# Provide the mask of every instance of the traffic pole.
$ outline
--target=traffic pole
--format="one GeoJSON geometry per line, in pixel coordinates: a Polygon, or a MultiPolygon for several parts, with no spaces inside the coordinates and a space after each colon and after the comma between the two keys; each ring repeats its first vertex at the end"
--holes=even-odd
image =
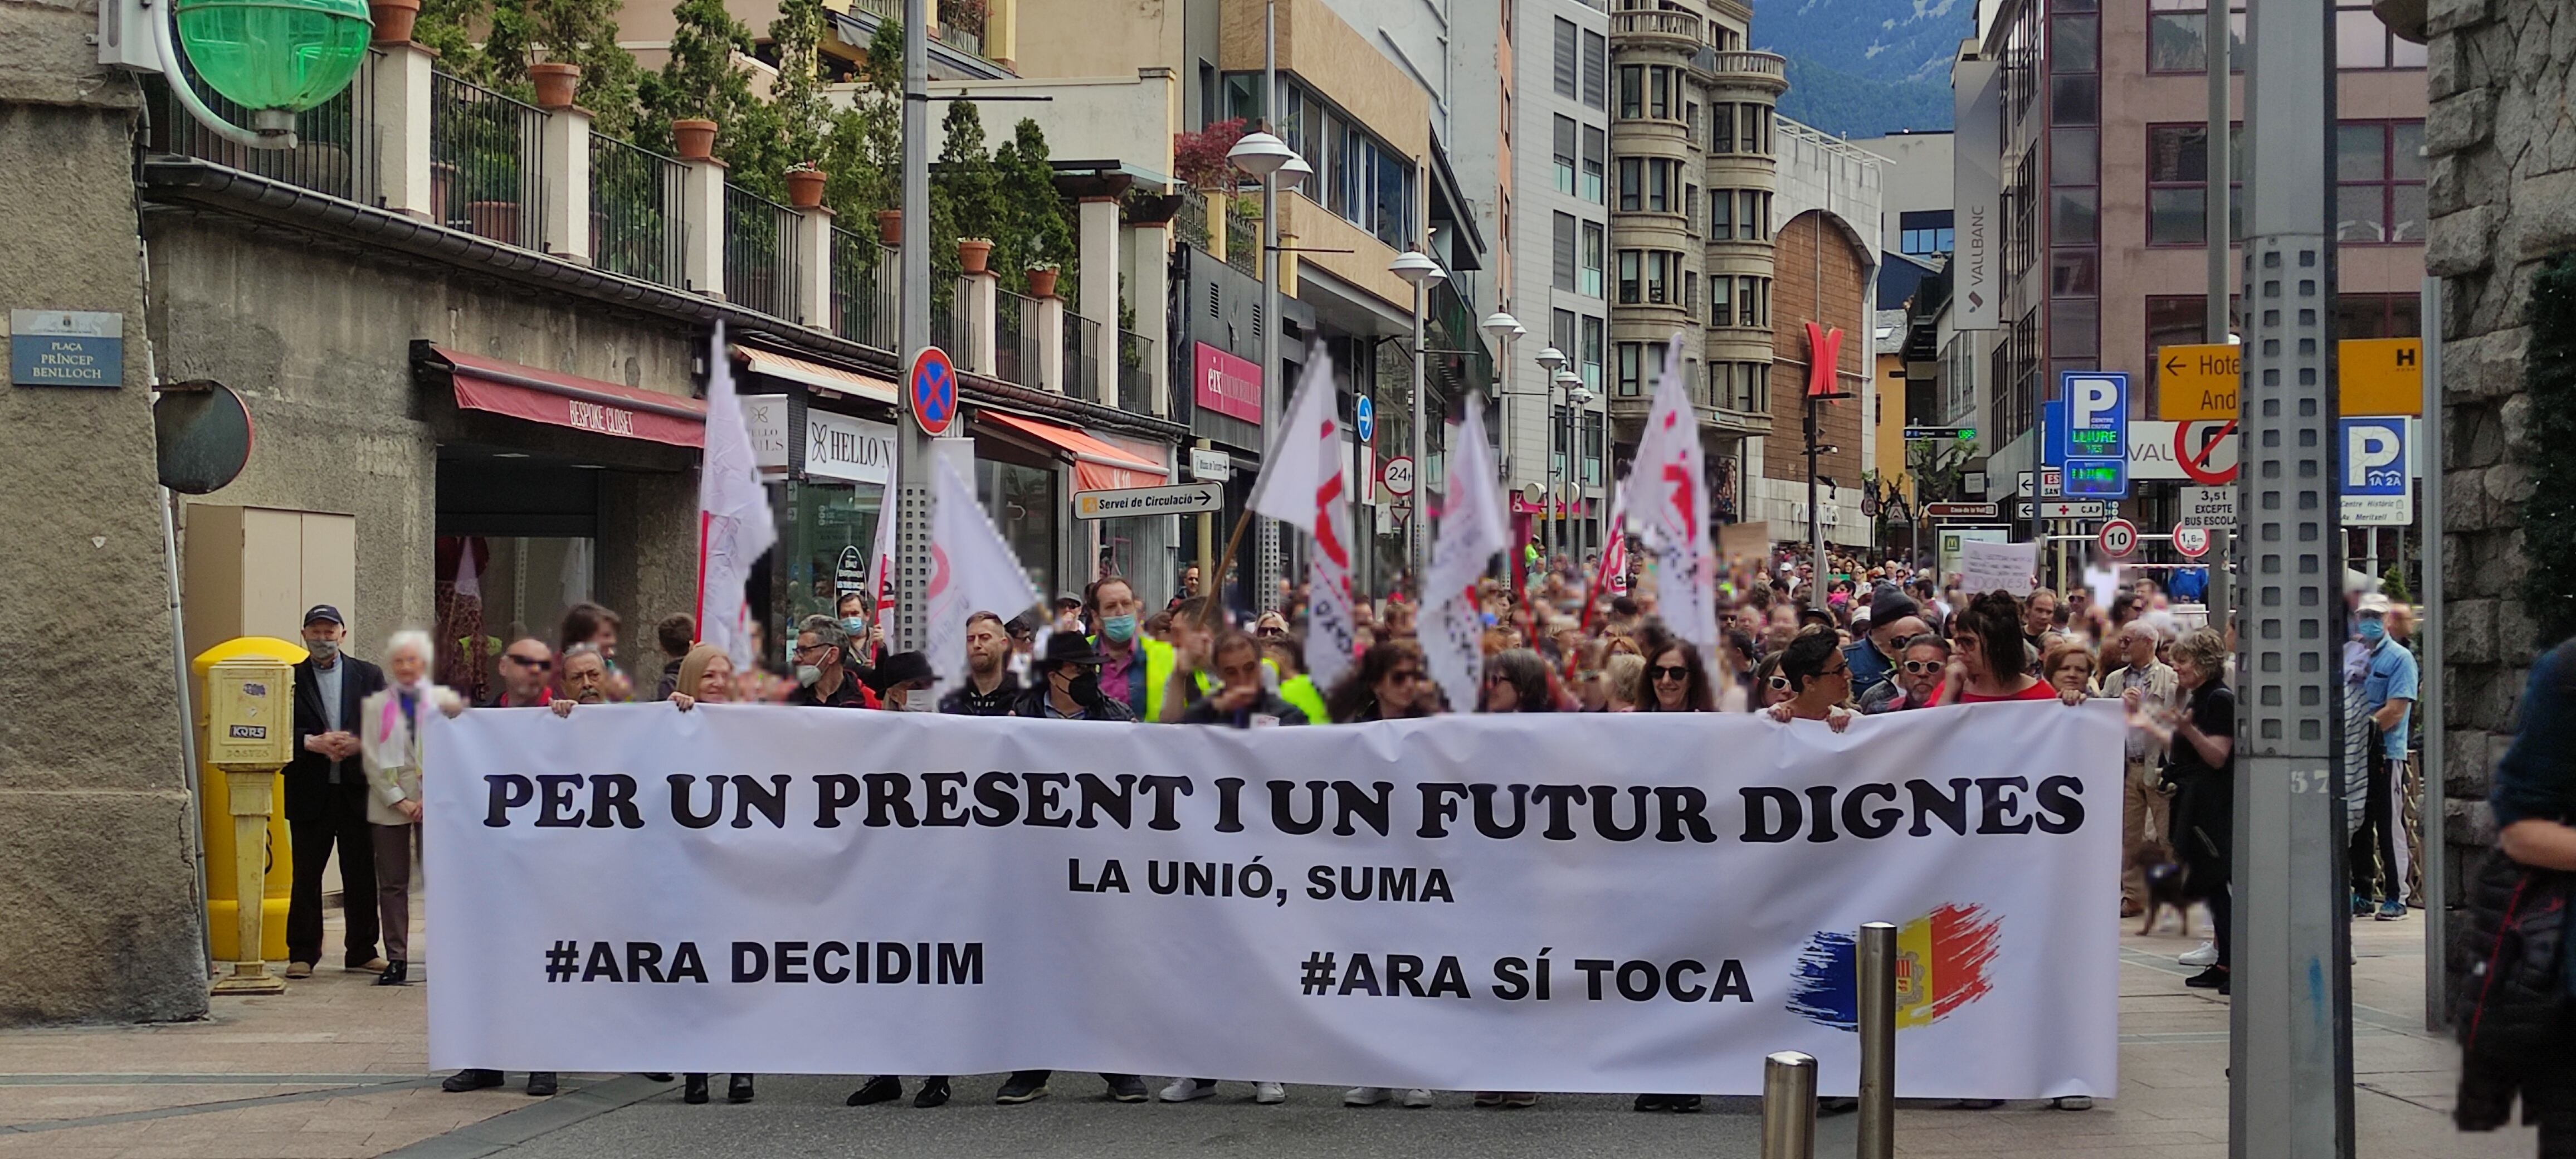
{"type": "Polygon", "coordinates": [[[2257,4],[2250,6],[2248,100],[2250,212],[2241,274],[2249,307],[2243,320],[2239,502],[2245,534],[2234,791],[2230,1147],[2236,1159],[2347,1159],[2354,1146],[2348,898],[2342,788],[2345,776],[2341,731],[2343,688],[2335,658],[2348,631],[2338,581],[2343,569],[2335,480],[2340,477],[2334,292],[2333,163],[2336,80],[2331,4],[2257,4]]]}
{"type": "Polygon", "coordinates": [[[2445,426],[2441,380],[2443,344],[2443,287],[2439,278],[2426,277],[2422,291],[2423,455],[2423,541],[2420,556],[2424,613],[2419,622],[2422,641],[2419,711],[2422,720],[2420,880],[2424,907],[2424,975],[2427,1030],[2447,1027],[2448,876],[2446,850],[2446,792],[2447,719],[2445,658],[2446,578],[2444,574],[2445,426]]]}
{"type": "Polygon", "coordinates": [[[1857,1159],[1894,1159],[1893,1131],[1896,1035],[1896,990],[1897,926],[1883,921],[1861,926],[1857,978],[1857,1002],[1859,1049],[1857,1159]]]}
{"type": "MultiPolygon", "coordinates": [[[[930,342],[931,281],[927,122],[927,39],[928,0],[904,0],[901,130],[903,160],[899,268],[902,288],[898,339],[908,366],[930,342]]],[[[895,651],[921,651],[927,643],[926,605],[930,558],[930,437],[908,404],[899,414],[896,472],[896,551],[898,582],[894,631],[895,651]]]]}

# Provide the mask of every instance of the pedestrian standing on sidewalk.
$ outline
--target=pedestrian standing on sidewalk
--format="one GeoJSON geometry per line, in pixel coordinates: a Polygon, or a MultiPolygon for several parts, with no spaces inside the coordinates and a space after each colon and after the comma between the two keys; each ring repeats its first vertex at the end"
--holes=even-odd
{"type": "Polygon", "coordinates": [[[2368,714],[2367,789],[2363,828],[2356,834],[2351,851],[2358,917],[2363,905],[2375,903],[2375,919],[2386,921],[2406,918],[2407,845],[2395,830],[2403,814],[2403,774],[2408,758],[2410,716],[2418,691],[2418,667],[2413,654],[2389,636],[2385,621],[2391,605],[2384,595],[2371,594],[2359,601],[2356,633],[2366,650],[2361,705],[2368,714]]]}
{"type": "MultiPolygon", "coordinates": [[[[2139,854],[2155,843],[2172,844],[2168,813],[2170,801],[2163,790],[2161,770],[2166,756],[2164,748],[2146,729],[2133,727],[2127,731],[2124,752],[2122,918],[2141,915],[2147,895],[2144,871],[2139,866],[2139,854]]],[[[2112,651],[2119,663],[2104,673],[2096,689],[2101,696],[2122,698],[2125,712],[2134,720],[2171,715],[2180,705],[2180,688],[2173,668],[2157,659],[2158,630],[2145,621],[2134,620],[2119,629],[2112,651]]]]}
{"type": "Polygon", "coordinates": [[[2175,642],[2172,648],[2173,667],[2186,699],[2179,713],[2147,724],[2155,741],[2170,751],[2164,777],[2175,793],[2171,820],[2177,855],[2183,861],[2185,898],[2204,902],[2210,909],[2215,935],[2215,954],[2209,968],[2187,980],[2185,985],[2228,993],[2232,932],[2229,882],[2232,864],[2235,698],[2224,682],[2225,647],[2217,633],[2198,628],[2175,642]]]}
{"type": "Polygon", "coordinates": [[[419,833],[421,760],[420,726],[425,712],[437,711],[453,717],[465,707],[456,692],[430,682],[427,675],[432,659],[432,645],[427,633],[409,629],[392,635],[386,650],[389,685],[360,703],[361,755],[369,792],[368,811],[377,883],[377,902],[387,962],[377,985],[406,985],[410,886],[419,833]]]}
{"type": "Polygon", "coordinates": [[[343,969],[380,973],[389,965],[376,951],[379,935],[372,835],[367,818],[367,790],[357,731],[363,702],[386,685],[380,668],[340,652],[346,627],[338,608],[325,604],[307,610],[302,633],[309,658],[295,666],[294,757],[282,773],[294,871],[286,929],[289,980],[309,977],[320,958],[324,933],[323,875],[334,848],[338,848],[345,923],[343,969]]]}

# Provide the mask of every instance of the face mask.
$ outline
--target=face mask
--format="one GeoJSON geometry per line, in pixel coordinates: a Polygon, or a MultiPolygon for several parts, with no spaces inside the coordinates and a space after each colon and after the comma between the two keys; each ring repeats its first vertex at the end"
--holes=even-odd
{"type": "Polygon", "coordinates": [[[2376,646],[2385,638],[2385,624],[2378,619],[2366,619],[2359,624],[2358,632],[2362,640],[2371,645],[2376,646]]]}
{"type": "Polygon", "coordinates": [[[855,639],[865,639],[868,629],[868,621],[862,617],[847,617],[840,621],[841,627],[855,639]]]}
{"type": "Polygon", "coordinates": [[[1078,704],[1088,705],[1096,701],[1100,695],[1099,679],[1096,673],[1086,671],[1068,681],[1067,695],[1078,704]]]}
{"type": "Polygon", "coordinates": [[[796,677],[801,687],[811,687],[819,681],[821,670],[818,666],[810,665],[799,665],[796,669],[796,677]]]}
{"type": "Polygon", "coordinates": [[[322,662],[328,662],[335,658],[339,649],[339,642],[335,640],[319,639],[310,639],[305,642],[312,659],[322,662]]]}
{"type": "Polygon", "coordinates": [[[1132,641],[1137,632],[1137,618],[1133,615],[1104,617],[1101,624],[1102,633],[1114,642],[1124,644],[1132,641]]]}

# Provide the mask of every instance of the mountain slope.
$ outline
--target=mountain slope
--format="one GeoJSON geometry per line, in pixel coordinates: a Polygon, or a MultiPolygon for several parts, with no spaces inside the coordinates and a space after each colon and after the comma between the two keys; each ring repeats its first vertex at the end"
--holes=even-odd
{"type": "Polygon", "coordinates": [[[1876,136],[1898,129],[1937,129],[1951,126],[1953,104],[1947,78],[1960,41],[1974,34],[1975,0],[1771,0],[1757,6],[1751,39],[1755,46],[1788,57],[1791,88],[1780,104],[1782,113],[1825,130],[1854,137],[1876,136]]]}

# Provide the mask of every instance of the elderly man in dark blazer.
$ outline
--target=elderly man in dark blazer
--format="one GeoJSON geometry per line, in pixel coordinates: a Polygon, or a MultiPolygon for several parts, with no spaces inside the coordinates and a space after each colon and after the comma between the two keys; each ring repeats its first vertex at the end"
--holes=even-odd
{"type": "Polygon", "coordinates": [[[368,789],[359,750],[360,702],[387,685],[380,667],[340,652],[346,625],[337,607],[319,604],[306,613],[301,635],[310,656],[294,668],[294,758],[284,771],[285,811],[291,842],[293,879],[286,933],[289,979],[309,977],[321,955],[324,932],[322,905],[324,869],[336,845],[339,853],[346,922],[344,969],[380,973],[388,964],[378,954],[379,927],[372,839],[367,814],[368,789]]]}

